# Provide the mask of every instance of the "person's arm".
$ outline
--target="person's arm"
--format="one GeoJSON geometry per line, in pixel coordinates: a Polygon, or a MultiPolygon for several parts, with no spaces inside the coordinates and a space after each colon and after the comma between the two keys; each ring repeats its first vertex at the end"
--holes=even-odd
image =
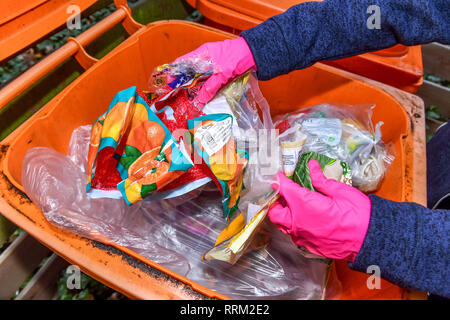
{"type": "Polygon", "coordinates": [[[400,286],[416,290],[427,291],[440,296],[450,298],[450,252],[449,248],[450,228],[450,210],[432,210],[413,203],[400,203],[384,199],[370,194],[372,208],[369,226],[361,248],[354,261],[349,263],[350,268],[358,271],[367,272],[367,268],[372,265],[377,265],[380,269],[382,278],[400,286]]]}
{"type": "Polygon", "coordinates": [[[341,0],[326,0],[321,2],[306,2],[295,6],[283,13],[273,17],[261,24],[242,33],[252,52],[255,60],[260,80],[267,80],[277,76],[297,69],[301,69],[323,60],[333,60],[387,48],[399,43],[409,46],[433,42],[450,44],[450,1],[446,0],[359,0],[355,1],[341,0]],[[371,14],[366,11],[370,5],[377,5],[380,9],[380,29],[368,29],[367,20],[371,14]]]}
{"type": "Polygon", "coordinates": [[[377,265],[380,269],[382,278],[403,287],[430,292],[437,295],[450,298],[450,252],[449,248],[450,226],[450,210],[431,210],[415,203],[400,203],[384,199],[373,195],[367,196],[353,187],[325,177],[317,161],[311,160],[308,164],[312,184],[318,192],[304,188],[280,174],[279,192],[281,197],[269,210],[268,215],[271,221],[276,224],[279,230],[289,235],[296,244],[307,249],[314,254],[333,259],[347,260],[352,269],[365,272],[370,265],[377,265]]]}
{"type": "MultiPolygon", "coordinates": [[[[398,203],[371,195],[372,211],[368,230],[363,244],[354,262],[349,265],[353,269],[365,272],[370,264],[376,264],[380,267],[382,277],[402,286],[431,292],[438,295],[450,297],[450,252],[449,248],[450,230],[450,210],[431,210],[419,205],[411,203],[398,203]]],[[[428,207],[433,208],[437,206],[448,209],[443,200],[449,198],[450,182],[450,172],[448,165],[450,158],[450,124],[448,123],[439,130],[427,145],[427,189],[428,207]]]]}
{"type": "Polygon", "coordinates": [[[450,159],[450,119],[442,126],[438,130],[433,137],[427,144],[427,206],[430,208],[441,208],[450,209],[450,171],[449,167],[450,159]]]}

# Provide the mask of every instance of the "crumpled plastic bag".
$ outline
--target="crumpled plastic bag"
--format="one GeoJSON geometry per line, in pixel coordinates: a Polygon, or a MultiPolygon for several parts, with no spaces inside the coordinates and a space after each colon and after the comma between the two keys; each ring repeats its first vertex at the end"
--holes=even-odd
{"type": "MultiPolygon", "coordinates": [[[[200,59],[196,58],[188,61],[177,62],[163,65],[156,67],[150,78],[149,85],[150,91],[142,91],[138,90],[139,95],[144,99],[180,144],[183,144],[189,155],[193,158],[193,150],[188,132],[187,121],[205,114],[201,110],[201,106],[197,104],[195,98],[204,81],[209,77],[214,70],[212,62],[206,59],[200,59]]],[[[202,186],[211,181],[212,174],[203,163],[194,163],[194,166],[175,180],[165,186],[157,193],[146,198],[148,199],[157,200],[177,197],[202,186]]]]}
{"type": "MultiPolygon", "coordinates": [[[[259,90],[256,78],[248,72],[232,81],[226,86],[206,105],[199,105],[196,101],[196,96],[204,81],[213,73],[216,66],[205,57],[193,57],[157,67],[150,78],[150,92],[143,92],[153,101],[150,105],[156,108],[161,119],[172,132],[188,129],[187,133],[182,134],[193,152],[192,157],[195,166],[202,168],[215,183],[222,196],[221,202],[225,220],[230,223],[218,237],[213,248],[203,255],[203,259],[211,260],[215,259],[235,263],[257,235],[266,215],[268,207],[277,198],[277,191],[273,191],[272,185],[278,183],[277,174],[281,166],[277,136],[271,119],[269,106],[259,90]]],[[[268,238],[258,236],[261,241],[268,238]]]]}
{"type": "Polygon", "coordinates": [[[373,126],[371,119],[373,105],[356,105],[330,104],[325,103],[302,109],[295,112],[279,116],[274,119],[275,125],[280,130],[280,141],[282,150],[284,169],[292,174],[299,156],[305,152],[313,152],[346,162],[350,167],[352,175],[352,185],[367,193],[375,191],[379,188],[386,175],[389,168],[394,159],[394,150],[390,144],[385,144],[382,140],[381,127],[384,122],[380,122],[373,126]]]}
{"type": "Polygon", "coordinates": [[[203,190],[199,189],[181,199],[181,206],[177,198],[158,201],[143,201],[133,206],[127,206],[122,199],[92,199],[85,192],[87,153],[85,144],[88,143],[89,125],[75,130],[69,148],[69,154],[65,156],[51,149],[41,147],[30,149],[25,156],[22,167],[22,182],[25,190],[35,204],[41,208],[47,220],[54,225],[67,231],[108,244],[114,243],[128,248],[149,259],[217,292],[236,299],[274,298],[285,299],[320,299],[323,294],[323,288],[327,275],[328,265],[314,260],[306,259],[292,242],[289,237],[281,233],[271,224],[267,224],[264,232],[272,237],[270,243],[261,247],[257,244],[245,254],[233,265],[219,261],[201,261],[202,254],[214,244],[219,234],[226,226],[220,201],[220,195],[215,188],[206,185],[203,190]]]}
{"type": "Polygon", "coordinates": [[[276,174],[280,171],[281,167],[278,138],[271,119],[269,106],[259,89],[256,78],[249,74],[245,74],[220,91],[218,95],[201,109],[208,115],[199,118],[190,120],[188,124],[194,139],[197,153],[202,156],[214,173],[223,197],[222,202],[227,221],[233,214],[233,219],[219,235],[213,248],[204,254],[202,258],[208,260],[221,260],[232,264],[236,262],[251,244],[254,238],[258,238],[262,244],[269,241],[269,237],[262,237],[259,231],[264,222],[269,207],[277,198],[278,192],[273,190],[272,185],[279,183],[276,174]],[[228,140],[223,146],[216,142],[228,140]],[[221,140],[224,135],[227,139],[221,140]]]}

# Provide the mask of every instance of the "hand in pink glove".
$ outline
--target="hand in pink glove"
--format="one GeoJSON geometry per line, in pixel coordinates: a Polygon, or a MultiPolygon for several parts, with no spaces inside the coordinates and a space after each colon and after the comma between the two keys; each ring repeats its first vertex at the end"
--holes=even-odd
{"type": "Polygon", "coordinates": [[[283,232],[290,235],[293,241],[298,245],[304,247],[314,254],[328,258],[354,261],[363,243],[369,224],[371,209],[371,201],[367,196],[355,188],[340,182],[325,177],[317,160],[310,160],[308,164],[312,183],[317,192],[302,187],[288,178],[284,174],[279,173],[280,184],[279,189],[281,197],[270,209],[268,213],[270,220],[283,232]]]}
{"type": "Polygon", "coordinates": [[[184,60],[193,56],[208,57],[212,60],[214,66],[218,71],[207,80],[202,87],[197,97],[197,101],[202,105],[203,105],[210,101],[216,94],[219,90],[231,80],[243,74],[251,69],[256,72],[256,65],[251,51],[245,39],[241,37],[238,38],[216,42],[205,43],[195,50],[183,56],[176,59],[176,61],[184,60]]]}

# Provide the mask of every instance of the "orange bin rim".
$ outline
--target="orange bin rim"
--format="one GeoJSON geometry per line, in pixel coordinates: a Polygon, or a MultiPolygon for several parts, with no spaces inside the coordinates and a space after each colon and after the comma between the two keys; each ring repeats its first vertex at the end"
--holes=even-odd
{"type": "MultiPolygon", "coordinates": [[[[422,84],[423,78],[423,71],[421,51],[421,47],[417,46],[407,47],[403,45],[397,45],[389,48],[344,59],[323,62],[335,67],[367,77],[390,85],[412,93],[416,92],[422,84]]],[[[206,19],[205,23],[237,34],[252,27],[263,22],[273,16],[282,13],[294,5],[310,0],[282,0],[278,1],[266,0],[186,0],[190,5],[196,8],[204,15],[206,19]]]]}
{"type": "MultiPolygon", "coordinates": [[[[81,125],[92,124],[106,108],[117,91],[135,85],[139,88],[146,88],[148,79],[154,67],[166,63],[206,42],[223,40],[233,36],[222,31],[185,21],[163,21],[149,24],[138,31],[86,71],[0,144],[0,211],[10,220],[28,232],[45,245],[70,262],[79,265],[82,270],[107,285],[133,298],[160,299],[227,298],[219,292],[215,292],[141,256],[130,250],[111,243],[106,245],[59,229],[49,224],[38,207],[34,205],[23,191],[21,180],[22,161],[27,150],[40,146],[48,147],[65,154],[72,131],[81,125]]],[[[424,176],[425,164],[423,157],[425,144],[420,128],[424,128],[423,108],[415,96],[323,64],[317,64],[309,68],[296,71],[269,81],[260,82],[261,89],[271,106],[273,115],[325,102],[356,104],[376,103],[372,121],[384,121],[382,128],[383,138],[394,143],[397,155],[385,180],[377,194],[398,201],[425,202],[424,176]]],[[[364,274],[352,271],[345,265],[337,263],[336,270],[345,290],[340,299],[361,298],[401,299],[407,297],[407,291],[387,282],[383,282],[384,289],[375,296],[366,287],[366,278],[364,274]]]]}

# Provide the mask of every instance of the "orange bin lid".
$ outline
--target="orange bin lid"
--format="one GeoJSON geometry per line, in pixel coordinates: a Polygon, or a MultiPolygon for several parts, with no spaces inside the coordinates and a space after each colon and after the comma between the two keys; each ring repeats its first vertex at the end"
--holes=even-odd
{"type": "Polygon", "coordinates": [[[73,11],[68,10],[70,6],[74,5],[78,6],[81,12],[96,2],[96,0],[2,0],[0,3],[0,61],[1,61],[11,56],[35,42],[62,25],[73,15],[73,11]]]}
{"type": "MultiPolygon", "coordinates": [[[[209,0],[210,2],[224,7],[246,15],[254,18],[263,21],[277,14],[282,13],[291,7],[295,5],[307,1],[305,0],[280,0],[276,1],[270,0],[239,0],[235,1],[223,0],[209,0]]],[[[201,0],[198,2],[202,2],[201,0]]]]}
{"type": "MultiPolygon", "coordinates": [[[[416,92],[422,83],[423,77],[423,72],[421,50],[420,46],[407,47],[402,45],[397,45],[390,48],[349,58],[323,62],[350,72],[356,73],[393,86],[412,93],[416,92]]],[[[282,13],[294,5],[308,1],[309,0],[192,0],[186,0],[190,5],[197,8],[207,19],[206,23],[208,23],[215,27],[222,28],[237,34],[241,31],[251,28],[273,16],[282,13]]]]}

